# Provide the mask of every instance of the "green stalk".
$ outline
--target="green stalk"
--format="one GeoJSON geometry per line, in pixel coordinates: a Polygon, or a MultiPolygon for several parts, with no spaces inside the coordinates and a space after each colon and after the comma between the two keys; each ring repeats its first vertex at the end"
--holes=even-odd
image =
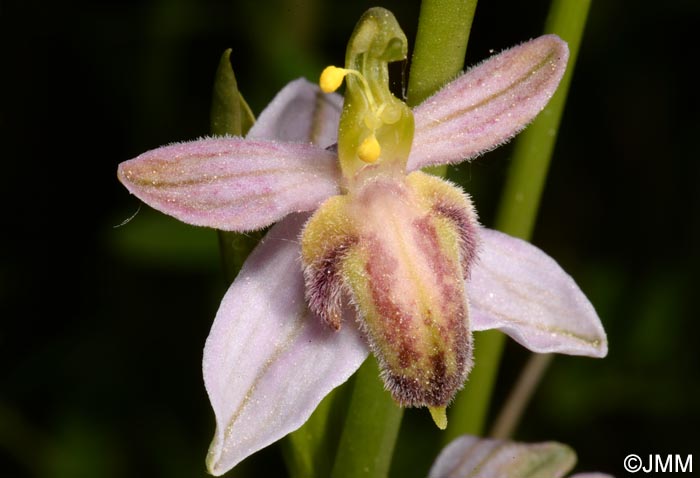
{"type": "MultiPolygon", "coordinates": [[[[414,49],[411,61],[407,98],[408,106],[416,106],[458,75],[463,69],[466,50],[476,7],[478,0],[422,0],[419,21],[414,49]]],[[[426,168],[426,171],[437,176],[446,177],[447,165],[426,168]]]]}
{"type": "Polygon", "coordinates": [[[297,430],[289,434],[282,442],[282,450],[290,478],[325,478],[329,476],[333,465],[333,461],[340,439],[340,434],[336,431],[341,429],[344,423],[344,418],[350,396],[350,381],[337,388],[324,398],[308,420],[297,430]]]}
{"type": "MultiPolygon", "coordinates": [[[[537,118],[517,139],[510,168],[495,221],[496,229],[526,240],[531,238],[556,138],[590,5],[590,0],[553,0],[545,27],[545,33],[555,33],[568,42],[570,53],[569,65],[557,91],[546,107],[537,118]]],[[[458,397],[452,409],[452,429],[448,429],[447,438],[451,439],[460,434],[482,434],[506,336],[499,332],[488,331],[475,334],[475,368],[465,389],[458,397]]],[[[529,400],[529,396],[520,399],[529,400]]]]}
{"type": "MultiPolygon", "coordinates": [[[[348,478],[353,477],[382,478],[387,476],[403,412],[393,401],[381,383],[375,359],[369,358],[358,372],[331,478],[348,478]]],[[[411,106],[418,104],[460,73],[463,67],[466,48],[477,0],[424,0],[421,5],[417,37],[411,64],[407,103],[411,106]]]]}
{"type": "Polygon", "coordinates": [[[331,476],[331,478],[385,478],[388,473],[403,414],[403,410],[393,400],[379,379],[379,369],[375,358],[371,357],[360,368],[357,373],[350,403],[331,476]]]}
{"type": "Polygon", "coordinates": [[[495,382],[504,344],[504,334],[492,330],[474,333],[474,361],[475,365],[464,388],[456,397],[453,403],[448,409],[448,426],[443,437],[443,443],[447,444],[455,438],[464,434],[482,435],[488,412],[488,407],[495,382]]]}
{"type": "Polygon", "coordinates": [[[421,4],[419,21],[414,50],[411,61],[407,103],[410,107],[419,104],[460,73],[463,68],[465,55],[477,0],[424,0],[421,4]]]}
{"type": "Polygon", "coordinates": [[[556,92],[544,110],[537,118],[519,137],[515,147],[509,174],[504,189],[496,221],[496,228],[511,235],[527,240],[531,238],[558,130],[581,41],[591,0],[553,0],[545,27],[545,33],[555,33],[568,43],[570,52],[569,64],[562,80],[556,92]]]}

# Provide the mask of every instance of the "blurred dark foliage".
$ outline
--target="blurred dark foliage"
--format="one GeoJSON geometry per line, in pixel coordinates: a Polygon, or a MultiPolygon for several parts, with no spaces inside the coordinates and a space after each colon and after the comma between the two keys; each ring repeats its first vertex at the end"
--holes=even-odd
{"type": "MultiPolygon", "coordinates": [[[[313,79],[325,64],[342,62],[345,43],[360,13],[376,3],[309,0],[235,1],[161,0],[94,2],[68,0],[63,2],[10,1],[0,4],[2,63],[2,194],[5,215],[0,261],[0,477],[48,477],[205,476],[203,460],[214,426],[200,372],[201,349],[224,288],[214,231],[188,227],[143,207],[116,181],[116,164],[162,144],[206,135],[212,78],[221,52],[229,46],[240,87],[256,114],[286,82],[301,75],[313,79]],[[126,226],[116,227],[138,211],[126,226]]],[[[697,284],[692,279],[700,265],[699,243],[700,111],[693,65],[696,60],[700,4],[694,0],[624,2],[594,0],[533,242],[555,257],[578,281],[597,307],[610,336],[610,356],[604,360],[558,357],[528,410],[517,438],[529,441],[558,440],[572,445],[579,453],[581,469],[600,469],[623,477],[622,460],[627,453],[690,453],[699,451],[700,364],[698,315],[693,310],[697,284]]],[[[549,1],[481,0],[467,53],[467,64],[540,33],[549,1]]],[[[508,164],[508,146],[449,173],[473,194],[484,224],[489,226],[508,164]]],[[[392,476],[422,477],[440,440],[425,411],[408,411],[392,476]]],[[[527,356],[512,342],[507,348],[493,409],[497,409],[527,356]]],[[[234,477],[256,468],[256,476],[285,476],[277,448],[271,447],[251,459],[234,477]]],[[[419,2],[376,1],[394,11],[410,39],[414,38],[419,2]]]]}

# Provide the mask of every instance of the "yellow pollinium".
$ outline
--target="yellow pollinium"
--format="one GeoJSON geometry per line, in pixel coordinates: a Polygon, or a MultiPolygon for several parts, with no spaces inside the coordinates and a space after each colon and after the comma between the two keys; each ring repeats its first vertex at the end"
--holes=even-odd
{"type": "Polygon", "coordinates": [[[414,124],[412,112],[406,104],[392,94],[389,87],[388,63],[407,59],[408,41],[391,12],[378,6],[367,11],[359,21],[348,44],[344,66],[327,66],[319,77],[320,90],[326,93],[334,92],[345,82],[344,101],[338,131],[337,152],[343,179],[343,191],[350,191],[361,186],[362,182],[378,176],[405,172],[413,138],[414,124]]]}
{"type": "Polygon", "coordinates": [[[325,68],[321,74],[319,81],[319,86],[324,93],[330,93],[336,91],[340,86],[344,78],[350,71],[346,69],[337,67],[331,65],[325,68]]]}
{"type": "MultiPolygon", "coordinates": [[[[340,86],[347,75],[352,75],[360,81],[362,93],[366,99],[370,109],[369,113],[365,116],[364,121],[365,126],[370,130],[370,134],[361,142],[357,149],[357,157],[362,161],[366,163],[375,163],[379,158],[381,154],[381,147],[376,136],[376,131],[385,123],[383,114],[385,110],[385,105],[377,106],[371,90],[366,80],[362,74],[355,70],[331,66],[327,66],[320,75],[319,84],[322,91],[326,93],[330,93],[336,91],[340,86]]],[[[386,116],[391,119],[391,114],[386,116]]]]}
{"type": "Polygon", "coordinates": [[[376,162],[379,157],[381,153],[381,147],[374,133],[363,140],[358,149],[357,153],[359,158],[364,162],[368,163],[372,163],[376,162]]]}

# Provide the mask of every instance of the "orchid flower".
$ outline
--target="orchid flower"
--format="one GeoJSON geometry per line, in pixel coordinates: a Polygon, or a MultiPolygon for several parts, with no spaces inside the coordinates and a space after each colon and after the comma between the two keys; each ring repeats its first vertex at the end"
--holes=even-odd
{"type": "Polygon", "coordinates": [[[500,329],[534,352],[553,352],[601,357],[607,353],[606,335],[592,306],[573,281],[552,259],[531,244],[479,226],[470,198],[453,184],[418,171],[422,167],[466,161],[508,140],[536,116],[554,92],[566,66],[568,49],[558,37],[549,34],[508,50],[471,69],[412,110],[389,92],[387,62],[406,59],[407,40],[390,12],[376,7],[362,17],[348,45],[345,68],[328,67],[321,76],[321,89],[301,79],[284,88],[261,115],[246,137],[209,138],[161,147],[119,165],[119,180],[144,202],[187,223],[232,231],[251,231],[277,222],[254,250],[222,300],[204,349],[203,374],[218,426],[206,461],[210,472],[219,476],[247,456],[300,427],[327,393],[348,379],[372,351],[380,363],[383,382],[400,406],[428,406],[438,426],[446,426],[445,407],[463,385],[472,366],[472,330],[500,329]],[[345,100],[331,92],[346,80],[345,100]]]}
{"type": "MultiPolygon", "coordinates": [[[[492,439],[486,439],[468,435],[464,435],[457,438],[444,448],[430,469],[428,478],[551,478],[561,478],[573,468],[576,462],[576,454],[570,447],[556,442],[551,442],[528,444],[492,439]]],[[[609,475],[595,472],[575,474],[568,478],[614,478],[609,475]]]]}

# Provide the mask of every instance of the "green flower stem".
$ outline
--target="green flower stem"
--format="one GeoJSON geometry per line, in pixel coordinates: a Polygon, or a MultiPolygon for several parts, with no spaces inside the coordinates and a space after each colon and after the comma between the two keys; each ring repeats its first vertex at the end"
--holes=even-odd
{"type": "Polygon", "coordinates": [[[385,478],[388,473],[403,414],[403,410],[393,400],[379,379],[379,371],[376,359],[369,357],[357,372],[348,413],[340,440],[331,478],[385,478]]]}
{"type": "Polygon", "coordinates": [[[329,476],[331,471],[340,436],[337,432],[344,425],[344,418],[350,394],[350,383],[346,383],[326,396],[303,426],[288,435],[282,442],[282,449],[290,478],[325,478],[329,476]]]}
{"type": "Polygon", "coordinates": [[[460,435],[466,434],[481,435],[484,428],[493,387],[497,376],[498,367],[504,344],[504,335],[497,331],[492,330],[474,333],[475,365],[464,388],[456,397],[453,403],[448,409],[448,426],[442,438],[445,445],[460,435]]]}
{"type": "MultiPolygon", "coordinates": [[[[341,440],[333,469],[332,478],[357,477],[381,478],[387,475],[403,412],[383,389],[375,359],[370,358],[363,365],[358,373],[341,440]]],[[[409,106],[418,104],[460,73],[463,67],[466,48],[477,0],[424,0],[421,5],[417,36],[412,59],[407,102],[409,106]]],[[[444,176],[445,168],[437,172],[444,176]]]]}
{"type": "Polygon", "coordinates": [[[478,0],[422,0],[419,21],[413,55],[411,60],[407,104],[413,106],[419,104],[460,73],[463,68],[466,49],[476,6],[478,0]]]}
{"type": "MultiPolygon", "coordinates": [[[[231,49],[227,49],[222,55],[215,77],[212,99],[210,118],[210,130],[212,135],[219,136],[231,135],[236,136],[244,136],[255,122],[254,116],[239,91],[230,60],[231,49]]],[[[261,231],[245,234],[217,230],[221,255],[227,283],[233,282],[245,259],[259,241],[263,234],[261,231]]]]}
{"type": "MultiPolygon", "coordinates": [[[[411,62],[407,98],[407,104],[412,107],[419,104],[459,74],[463,69],[466,50],[476,7],[478,0],[422,0],[414,50],[411,62]]],[[[445,177],[448,166],[436,166],[425,170],[435,176],[445,177]]]]}
{"type": "Polygon", "coordinates": [[[545,28],[545,33],[555,33],[568,43],[570,52],[568,68],[555,94],[544,110],[537,118],[519,137],[515,146],[511,168],[505,185],[500,207],[496,221],[496,228],[511,235],[527,240],[531,237],[559,126],[581,41],[591,0],[553,0],[545,28]]]}
{"type": "MultiPolygon", "coordinates": [[[[570,53],[569,65],[557,91],[544,110],[538,117],[519,137],[515,145],[512,162],[495,223],[496,228],[511,235],[527,240],[531,238],[547,173],[583,32],[591,0],[553,0],[545,28],[545,33],[555,33],[568,42],[570,53]]],[[[463,433],[482,434],[504,343],[505,336],[499,332],[489,331],[475,334],[475,368],[465,389],[458,397],[452,409],[452,429],[448,428],[448,439],[463,433]]],[[[529,396],[522,396],[517,400],[529,400],[529,396]]]]}

